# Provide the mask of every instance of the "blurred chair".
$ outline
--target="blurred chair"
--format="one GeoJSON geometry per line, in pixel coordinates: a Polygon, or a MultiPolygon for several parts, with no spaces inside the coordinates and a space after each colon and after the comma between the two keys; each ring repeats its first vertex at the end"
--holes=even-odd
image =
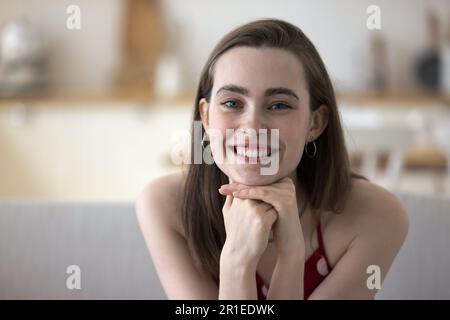
{"type": "Polygon", "coordinates": [[[375,179],[377,172],[377,162],[381,154],[388,154],[388,159],[383,176],[379,182],[388,188],[396,188],[403,168],[405,150],[409,145],[414,137],[415,129],[408,121],[398,122],[387,121],[380,112],[373,110],[356,109],[346,108],[343,114],[343,118],[346,143],[350,152],[359,152],[362,156],[361,173],[371,180],[375,179]]]}
{"type": "Polygon", "coordinates": [[[450,184],[450,112],[448,111],[440,115],[440,117],[433,122],[431,126],[431,131],[433,142],[437,147],[441,149],[446,156],[447,170],[447,180],[450,184]]]}

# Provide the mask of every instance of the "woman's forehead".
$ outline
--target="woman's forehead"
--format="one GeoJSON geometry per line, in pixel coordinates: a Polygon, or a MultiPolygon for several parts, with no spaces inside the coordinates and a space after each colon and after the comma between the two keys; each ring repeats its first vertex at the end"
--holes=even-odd
{"type": "Polygon", "coordinates": [[[217,61],[214,69],[214,91],[225,85],[231,84],[247,88],[253,93],[261,92],[271,87],[286,87],[292,90],[299,92],[305,87],[303,66],[298,58],[292,53],[286,50],[273,48],[262,48],[238,47],[225,52],[217,61]]]}

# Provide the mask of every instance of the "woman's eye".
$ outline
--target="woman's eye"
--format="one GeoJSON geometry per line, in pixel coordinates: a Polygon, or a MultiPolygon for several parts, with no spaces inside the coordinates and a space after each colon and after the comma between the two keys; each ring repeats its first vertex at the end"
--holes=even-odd
{"type": "Polygon", "coordinates": [[[232,100],[228,100],[230,101],[227,101],[221,104],[223,105],[227,108],[234,109],[238,107],[239,105],[238,101],[232,100]]]}
{"type": "Polygon", "coordinates": [[[277,110],[286,109],[290,108],[290,106],[286,104],[282,103],[277,103],[270,106],[271,111],[272,110],[277,110]]]}

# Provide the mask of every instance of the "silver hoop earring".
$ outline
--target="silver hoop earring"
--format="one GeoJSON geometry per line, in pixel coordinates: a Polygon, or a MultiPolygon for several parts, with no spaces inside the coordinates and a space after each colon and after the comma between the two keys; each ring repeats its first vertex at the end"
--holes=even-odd
{"type": "Polygon", "coordinates": [[[201,144],[203,149],[205,149],[207,145],[208,144],[206,140],[208,140],[205,138],[208,138],[209,141],[209,138],[207,134],[206,133],[202,139],[201,144]]]}
{"type": "Polygon", "coordinates": [[[307,144],[305,146],[305,152],[308,157],[312,159],[313,158],[314,158],[317,152],[317,147],[315,141],[312,141],[312,143],[314,148],[314,150],[312,154],[308,151],[308,146],[311,142],[307,142],[307,144]]]}

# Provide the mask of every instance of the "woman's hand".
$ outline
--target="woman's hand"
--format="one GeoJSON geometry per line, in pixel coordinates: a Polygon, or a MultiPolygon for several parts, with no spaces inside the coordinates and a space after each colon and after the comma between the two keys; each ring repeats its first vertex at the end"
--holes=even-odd
{"type": "Polygon", "coordinates": [[[299,216],[295,186],[291,179],[287,177],[275,183],[265,186],[249,186],[237,183],[231,183],[223,186],[218,191],[227,196],[232,195],[235,200],[244,199],[249,199],[258,200],[270,205],[275,210],[278,215],[277,221],[274,226],[274,243],[278,251],[278,255],[282,257],[289,257],[292,253],[305,255],[305,244],[299,216]]]}
{"type": "Polygon", "coordinates": [[[239,263],[243,263],[256,268],[258,262],[260,258],[267,246],[271,228],[277,218],[277,214],[275,210],[271,205],[259,200],[234,198],[232,195],[227,195],[223,210],[224,221],[226,232],[226,239],[222,253],[226,253],[228,259],[230,254],[239,263]]]}

